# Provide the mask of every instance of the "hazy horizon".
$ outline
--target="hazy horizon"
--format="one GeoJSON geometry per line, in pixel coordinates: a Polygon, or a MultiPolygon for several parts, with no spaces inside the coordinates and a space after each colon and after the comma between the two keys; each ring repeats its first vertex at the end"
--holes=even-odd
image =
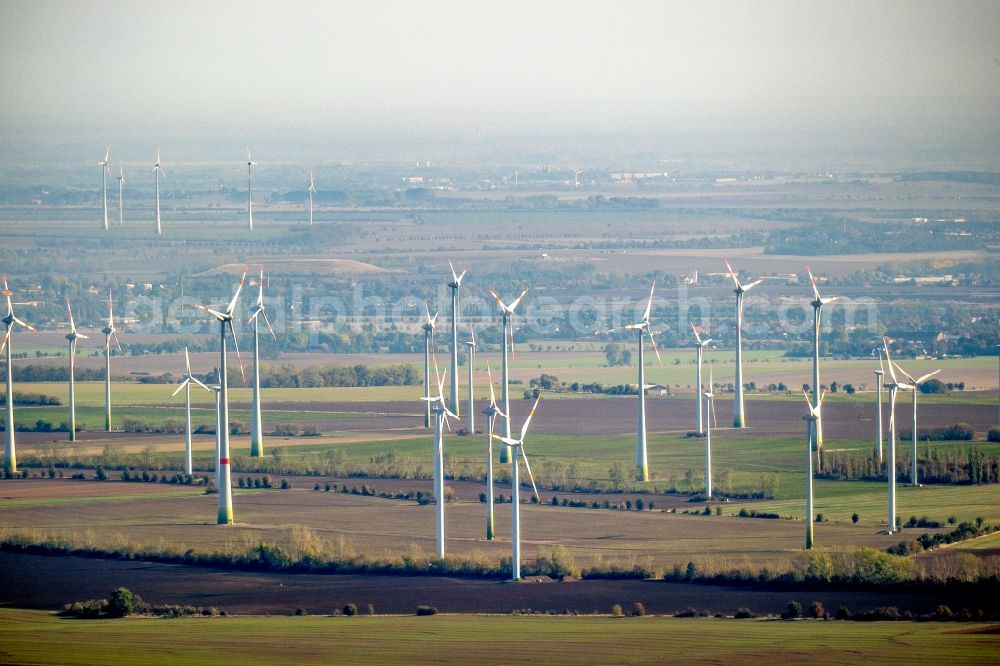
{"type": "Polygon", "coordinates": [[[421,4],[361,3],[180,2],[169,5],[4,0],[0,5],[0,82],[4,97],[0,142],[20,160],[92,159],[93,145],[128,145],[129,159],[140,159],[172,138],[188,143],[179,152],[189,160],[236,160],[245,145],[262,146],[291,160],[434,159],[579,159],[653,151],[760,152],[874,150],[945,156],[944,163],[967,153],[971,168],[996,168],[1000,129],[995,107],[1000,98],[1000,2],[722,2],[690,3],[637,1],[614,6],[597,2],[511,2],[504,5],[442,1],[421,4]]]}

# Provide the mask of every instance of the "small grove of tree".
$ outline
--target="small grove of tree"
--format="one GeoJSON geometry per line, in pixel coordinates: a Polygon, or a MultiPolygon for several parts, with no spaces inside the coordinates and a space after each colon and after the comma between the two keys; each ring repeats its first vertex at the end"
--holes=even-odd
{"type": "Polygon", "coordinates": [[[924,394],[943,394],[949,392],[950,388],[943,382],[935,378],[932,378],[919,385],[920,392],[924,394]]]}
{"type": "MultiPolygon", "coordinates": [[[[1000,483],[1000,455],[990,455],[974,446],[969,448],[959,447],[950,449],[932,448],[918,459],[918,473],[921,482],[927,484],[965,484],[1000,483]]],[[[886,477],[884,466],[871,456],[834,453],[826,456],[824,471],[818,477],[830,479],[884,481],[886,477]]],[[[901,480],[909,477],[910,465],[907,460],[901,458],[897,463],[897,475],[901,480]]]]}
{"type": "Polygon", "coordinates": [[[614,343],[608,343],[603,349],[608,366],[624,366],[631,365],[631,360],[632,354],[630,350],[626,349],[623,345],[614,343]]]}
{"type": "MultiPolygon", "coordinates": [[[[13,391],[14,405],[44,405],[49,406],[62,404],[60,398],[49,395],[33,393],[28,393],[17,391],[13,391]]],[[[0,397],[0,405],[6,405],[6,394],[0,397]]]]}

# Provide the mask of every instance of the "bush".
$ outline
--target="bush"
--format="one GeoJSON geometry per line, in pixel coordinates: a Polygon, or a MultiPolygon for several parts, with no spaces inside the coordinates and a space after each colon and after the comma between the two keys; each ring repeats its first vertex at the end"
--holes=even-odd
{"type": "Polygon", "coordinates": [[[853,615],[849,608],[845,606],[840,606],[837,610],[835,615],[835,619],[840,620],[850,620],[853,615]]]}
{"type": "Polygon", "coordinates": [[[646,610],[644,606],[641,602],[635,602],[631,608],[630,615],[634,617],[641,617],[646,615],[646,610]]]}
{"type": "Polygon", "coordinates": [[[308,611],[304,608],[300,607],[294,611],[294,615],[297,616],[303,616],[308,615],[308,611]]]}
{"type": "Polygon", "coordinates": [[[1000,426],[994,426],[989,429],[988,433],[987,438],[989,442],[1000,442],[1000,426]]]}
{"type": "Polygon", "coordinates": [[[614,617],[624,617],[624,612],[622,606],[619,604],[613,604],[611,611],[611,615],[614,617]]]}
{"type": "Polygon", "coordinates": [[[416,616],[428,616],[435,615],[439,612],[435,607],[423,605],[419,605],[416,610],[416,616]]]}
{"type": "Polygon", "coordinates": [[[860,519],[859,514],[855,513],[853,513],[851,517],[852,523],[856,525],[859,521],[860,519]]]}
{"type": "Polygon", "coordinates": [[[749,609],[744,607],[737,609],[733,619],[750,619],[755,617],[754,613],[749,609]]]}
{"type": "Polygon", "coordinates": [[[282,479],[281,484],[281,489],[286,490],[291,488],[291,485],[287,479],[282,479]]]}
{"type": "Polygon", "coordinates": [[[358,613],[358,608],[356,604],[352,603],[348,603],[343,607],[342,612],[344,616],[356,616],[358,613]]]}
{"type": "Polygon", "coordinates": [[[809,609],[809,614],[811,618],[818,619],[825,619],[827,615],[825,608],[820,601],[813,601],[809,609]]]}
{"type": "Polygon", "coordinates": [[[144,604],[141,598],[125,587],[119,587],[111,593],[108,603],[108,614],[113,617],[123,617],[144,611],[144,604]]]}
{"type": "Polygon", "coordinates": [[[786,620],[802,618],[802,604],[796,601],[790,601],[786,607],[786,611],[782,613],[781,617],[786,620]]]}

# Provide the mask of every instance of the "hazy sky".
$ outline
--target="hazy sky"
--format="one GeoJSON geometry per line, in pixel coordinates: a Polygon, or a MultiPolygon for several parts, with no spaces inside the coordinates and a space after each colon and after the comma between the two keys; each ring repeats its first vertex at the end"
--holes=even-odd
{"type": "Polygon", "coordinates": [[[167,121],[191,127],[332,124],[396,127],[508,126],[530,121],[569,128],[657,118],[680,124],[750,116],[782,118],[829,108],[873,112],[902,98],[933,97],[944,111],[969,104],[995,109],[1000,96],[1000,1],[959,2],[910,0],[827,2],[506,1],[198,2],[0,0],[0,122],[118,122],[144,131],[167,121]]]}

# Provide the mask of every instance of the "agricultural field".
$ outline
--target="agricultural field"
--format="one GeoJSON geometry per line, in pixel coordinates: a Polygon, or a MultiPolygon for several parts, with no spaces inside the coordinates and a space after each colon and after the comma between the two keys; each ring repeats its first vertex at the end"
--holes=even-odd
{"type": "Polygon", "coordinates": [[[780,622],[760,620],[582,617],[539,617],[451,615],[428,617],[249,617],[65,621],[43,612],[0,609],[0,663],[37,664],[117,663],[152,658],[159,663],[219,663],[226,662],[281,658],[293,663],[368,662],[423,663],[510,663],[510,653],[496,650],[497,636],[517,636],[516,659],[519,663],[542,664],[656,662],[682,656],[685,663],[788,662],[852,662],[860,659],[917,663],[934,660],[944,653],[955,663],[992,663],[998,644],[996,625],[911,624],[905,623],[780,622]]]}

